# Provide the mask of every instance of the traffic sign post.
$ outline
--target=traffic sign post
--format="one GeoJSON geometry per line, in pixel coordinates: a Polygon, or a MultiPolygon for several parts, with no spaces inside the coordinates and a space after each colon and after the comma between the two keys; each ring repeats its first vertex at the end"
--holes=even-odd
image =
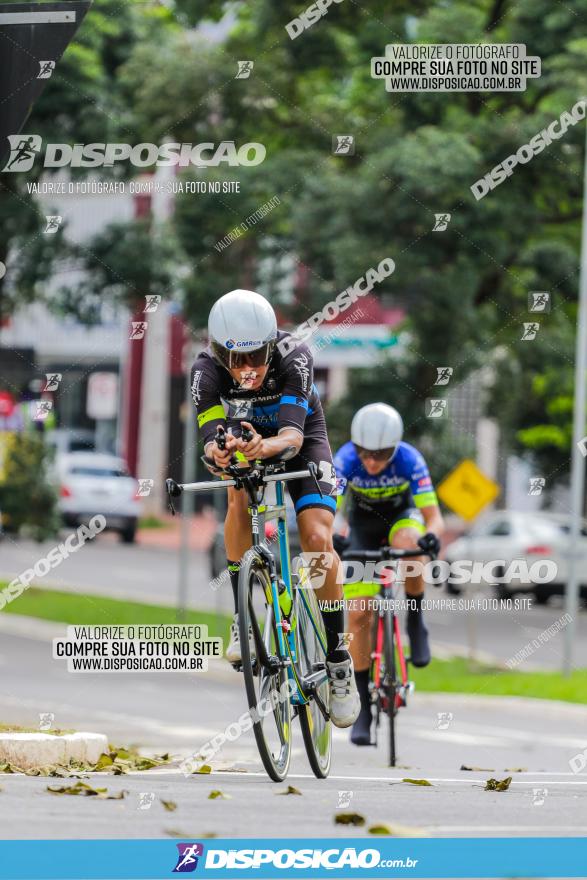
{"type": "Polygon", "coordinates": [[[87,391],[86,410],[88,417],[98,421],[103,420],[110,420],[116,418],[118,410],[118,375],[113,372],[92,372],[88,378],[87,391]]]}
{"type": "MultiPolygon", "coordinates": [[[[487,505],[494,501],[500,492],[500,486],[484,474],[471,459],[464,459],[437,487],[437,494],[441,501],[462,519],[472,522],[487,505]]],[[[467,617],[467,628],[469,661],[474,661],[477,648],[477,636],[476,617],[474,612],[468,612],[467,617]]]]}
{"type": "Polygon", "coordinates": [[[110,449],[114,442],[112,423],[118,414],[119,383],[117,373],[105,372],[92,372],[88,378],[86,408],[87,415],[96,421],[95,434],[95,449],[104,452],[110,449]]]}
{"type": "Polygon", "coordinates": [[[565,610],[570,620],[566,630],[563,666],[563,672],[567,677],[572,673],[574,662],[573,651],[576,634],[576,620],[578,612],[581,576],[578,556],[585,497],[585,454],[583,445],[585,440],[587,381],[587,129],[585,137],[581,252],[575,363],[573,418],[573,438],[570,485],[571,493],[571,525],[569,533],[569,569],[565,595],[565,610]]]}
{"type": "Polygon", "coordinates": [[[437,491],[438,496],[442,502],[459,516],[468,521],[474,520],[482,510],[496,498],[500,492],[499,485],[487,477],[483,473],[472,460],[465,459],[438,485],[437,491]]]}

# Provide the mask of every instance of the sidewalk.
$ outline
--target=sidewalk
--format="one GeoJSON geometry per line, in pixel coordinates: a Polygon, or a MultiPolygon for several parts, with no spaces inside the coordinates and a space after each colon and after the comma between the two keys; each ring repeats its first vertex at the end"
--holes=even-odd
{"type": "MultiPolygon", "coordinates": [[[[167,549],[178,549],[181,542],[182,519],[179,515],[174,517],[170,514],[165,514],[159,518],[165,522],[165,526],[154,528],[139,528],[137,535],[137,543],[142,546],[167,549]]],[[[191,519],[189,526],[189,544],[191,550],[207,551],[212,543],[217,526],[215,515],[211,511],[195,515],[191,519]]]]}

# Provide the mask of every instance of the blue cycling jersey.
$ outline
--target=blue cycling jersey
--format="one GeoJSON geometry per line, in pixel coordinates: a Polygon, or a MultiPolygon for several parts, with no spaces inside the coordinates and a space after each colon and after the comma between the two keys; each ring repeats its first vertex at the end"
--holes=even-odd
{"type": "Polygon", "coordinates": [[[382,515],[415,506],[419,508],[437,504],[437,498],[425,459],[417,449],[403,441],[399,444],[395,455],[382,472],[374,476],[368,474],[362,463],[353,443],[349,441],[338,450],[334,458],[339,500],[348,493],[351,512],[357,507],[382,515]]]}

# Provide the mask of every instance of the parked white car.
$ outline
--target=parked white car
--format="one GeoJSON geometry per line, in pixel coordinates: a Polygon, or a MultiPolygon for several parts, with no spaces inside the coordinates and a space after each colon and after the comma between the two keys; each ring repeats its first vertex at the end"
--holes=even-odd
{"type": "MultiPolygon", "coordinates": [[[[483,564],[494,563],[489,577],[480,576],[473,570],[472,584],[493,584],[497,594],[503,598],[519,592],[531,592],[539,604],[547,602],[550,596],[563,594],[568,576],[568,548],[570,521],[568,516],[549,513],[533,513],[499,510],[476,522],[467,534],[457,539],[446,547],[444,557],[451,565],[464,560],[483,564]],[[536,583],[531,570],[542,578],[551,571],[555,576],[547,583],[536,583]],[[536,566],[541,562],[550,561],[553,565],[536,566]],[[513,560],[522,560],[527,564],[515,565],[513,560]]],[[[579,547],[578,571],[581,582],[581,596],[587,601],[587,522],[583,521],[579,547]]],[[[447,589],[453,593],[459,593],[466,585],[448,582],[447,589]]]]}
{"type": "Polygon", "coordinates": [[[54,448],[57,459],[63,455],[75,452],[88,451],[95,451],[95,435],[94,431],[87,429],[59,428],[48,431],[45,438],[47,444],[54,448]]]}
{"type": "Polygon", "coordinates": [[[103,514],[106,519],[106,528],[118,531],[125,543],[134,543],[137,524],[141,509],[140,500],[137,495],[137,481],[130,475],[123,459],[111,455],[92,452],[75,452],[60,456],[57,467],[60,484],[60,497],[59,506],[64,522],[68,525],[78,525],[89,520],[94,514],[103,514]]]}

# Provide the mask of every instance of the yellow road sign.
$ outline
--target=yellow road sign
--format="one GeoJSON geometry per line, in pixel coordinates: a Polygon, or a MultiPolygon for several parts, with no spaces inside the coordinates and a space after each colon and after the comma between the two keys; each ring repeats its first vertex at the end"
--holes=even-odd
{"type": "Polygon", "coordinates": [[[483,473],[472,460],[464,459],[437,487],[437,493],[442,502],[463,519],[472,520],[476,518],[482,509],[496,498],[500,491],[499,485],[487,477],[483,473]]]}

